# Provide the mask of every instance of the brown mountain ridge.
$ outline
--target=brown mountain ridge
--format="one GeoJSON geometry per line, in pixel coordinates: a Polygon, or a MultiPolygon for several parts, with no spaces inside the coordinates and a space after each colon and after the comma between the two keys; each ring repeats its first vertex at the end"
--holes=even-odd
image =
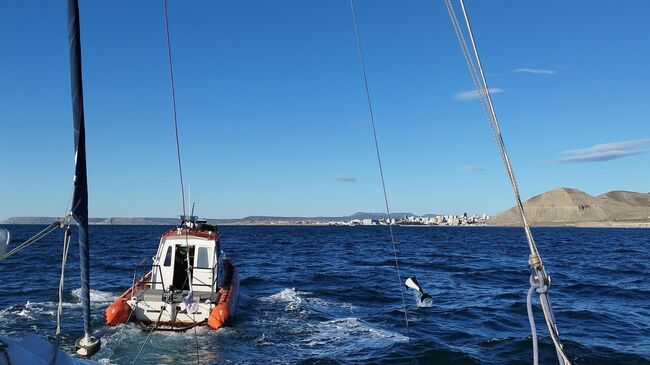
{"type": "MultiPolygon", "coordinates": [[[[524,203],[524,208],[529,224],[536,226],[615,226],[650,227],[650,193],[643,193],[624,191],[613,191],[594,197],[580,190],[571,188],[557,188],[531,198],[524,203]]],[[[513,207],[492,217],[487,223],[504,226],[522,225],[517,208],[513,207]]]]}

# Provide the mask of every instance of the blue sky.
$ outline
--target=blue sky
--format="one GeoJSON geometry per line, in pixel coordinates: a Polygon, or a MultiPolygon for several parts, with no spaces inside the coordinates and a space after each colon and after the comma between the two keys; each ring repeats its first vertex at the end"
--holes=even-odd
{"type": "MultiPolygon", "coordinates": [[[[383,203],[348,1],[344,0],[314,1],[168,1],[184,171],[200,215],[214,219],[250,215],[342,215],[360,211],[383,211],[383,203]]],[[[650,191],[650,122],[647,112],[650,99],[650,23],[640,20],[650,15],[650,2],[560,1],[536,2],[467,0],[467,5],[490,85],[500,91],[494,95],[495,106],[524,199],[558,186],[575,187],[594,195],[613,190],[650,191]]],[[[392,211],[423,213],[495,213],[514,204],[507,178],[478,101],[471,98],[472,85],[443,1],[407,1],[357,0],[356,6],[392,211]]],[[[88,147],[90,216],[174,216],[181,211],[161,1],[80,1],[88,147]]],[[[0,3],[0,127],[2,139],[0,218],[25,215],[60,215],[65,212],[71,190],[73,154],[65,1],[9,1],[0,3]]]]}

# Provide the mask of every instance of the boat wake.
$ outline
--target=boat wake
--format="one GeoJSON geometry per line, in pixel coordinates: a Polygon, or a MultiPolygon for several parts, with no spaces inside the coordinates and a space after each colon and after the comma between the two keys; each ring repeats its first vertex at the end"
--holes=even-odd
{"type": "MultiPolygon", "coordinates": [[[[52,328],[56,320],[57,302],[52,300],[48,301],[28,301],[23,304],[16,304],[0,309],[0,324],[3,329],[8,329],[7,333],[18,334],[22,334],[25,327],[30,327],[34,330],[47,329],[52,328]],[[10,329],[16,328],[15,332],[10,329]]],[[[81,297],[80,299],[81,289],[77,288],[71,291],[67,291],[64,295],[64,301],[62,304],[64,318],[77,318],[79,315],[78,309],[82,308],[81,297]]],[[[113,300],[115,296],[113,293],[90,289],[91,306],[94,314],[100,313],[100,310],[113,300]]]]}
{"type": "Polygon", "coordinates": [[[348,317],[322,322],[316,325],[309,324],[311,335],[303,340],[303,344],[308,347],[315,349],[314,355],[336,354],[337,355],[347,354],[362,350],[379,349],[385,348],[399,342],[407,342],[408,338],[400,334],[376,327],[356,317],[348,317]]]}
{"type": "Polygon", "coordinates": [[[307,311],[311,310],[320,312],[329,311],[333,309],[340,309],[348,311],[354,311],[357,307],[349,303],[345,303],[330,301],[317,297],[315,297],[313,293],[305,291],[298,291],[294,288],[286,288],[272,295],[260,298],[261,302],[272,303],[281,303],[285,304],[284,310],[288,312],[297,311],[307,311]]]}
{"type": "Polygon", "coordinates": [[[350,315],[355,313],[358,308],[352,304],[316,297],[313,293],[300,291],[293,288],[285,288],[276,293],[259,299],[260,304],[258,308],[259,316],[252,325],[264,331],[258,338],[258,343],[266,345],[285,343],[291,343],[296,354],[310,357],[325,358],[333,356],[337,357],[345,355],[354,356],[374,350],[385,349],[396,343],[409,341],[407,337],[398,333],[367,322],[362,319],[350,315]]]}

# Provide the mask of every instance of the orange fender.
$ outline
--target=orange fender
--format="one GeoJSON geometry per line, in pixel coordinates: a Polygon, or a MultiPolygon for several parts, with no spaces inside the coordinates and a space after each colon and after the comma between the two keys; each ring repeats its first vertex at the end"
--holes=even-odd
{"type": "Polygon", "coordinates": [[[218,303],[211,311],[208,320],[208,325],[215,330],[227,324],[235,314],[237,302],[238,283],[237,274],[233,265],[229,261],[225,261],[224,266],[226,278],[226,285],[219,290],[220,294],[218,303]]]}
{"type": "Polygon", "coordinates": [[[229,306],[226,302],[221,302],[213,308],[210,315],[208,319],[208,325],[212,328],[216,330],[223,326],[230,318],[230,313],[229,306]]]}
{"type": "Polygon", "coordinates": [[[116,324],[126,323],[129,317],[131,311],[131,307],[128,304],[125,299],[121,296],[114,301],[106,310],[106,325],[111,326],[118,325],[116,324]]]}
{"type": "Polygon", "coordinates": [[[131,297],[132,293],[134,294],[138,292],[140,288],[149,286],[147,282],[151,277],[151,272],[149,272],[140,279],[136,285],[127,290],[115,300],[112,304],[108,306],[105,312],[107,326],[112,326],[127,322],[131,313],[131,308],[126,301],[131,297]]]}

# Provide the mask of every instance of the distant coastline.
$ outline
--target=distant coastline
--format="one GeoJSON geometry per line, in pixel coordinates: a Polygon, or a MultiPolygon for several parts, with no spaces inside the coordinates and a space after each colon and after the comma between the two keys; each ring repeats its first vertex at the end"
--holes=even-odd
{"type": "MultiPolygon", "coordinates": [[[[641,193],[625,191],[612,191],[594,197],[577,189],[569,188],[556,188],[536,196],[523,203],[528,222],[531,226],[542,227],[588,227],[611,228],[650,228],[650,193],[641,193]]],[[[359,212],[348,216],[328,217],[250,216],[232,219],[207,219],[208,223],[221,225],[308,226],[354,226],[387,225],[389,221],[384,213],[375,213],[359,212]]],[[[513,207],[492,217],[485,215],[449,215],[433,214],[417,215],[410,213],[392,213],[390,219],[391,224],[403,226],[498,226],[505,227],[522,226],[518,208],[513,207]]],[[[157,225],[176,226],[178,218],[139,217],[135,218],[121,217],[110,218],[91,218],[89,223],[93,225],[157,225]]],[[[56,221],[56,217],[13,217],[0,222],[0,224],[27,224],[46,225],[56,221]]]]}
{"type": "MultiPolygon", "coordinates": [[[[420,216],[409,213],[392,213],[389,221],[384,213],[369,213],[359,212],[351,215],[336,217],[301,217],[267,216],[248,216],[243,218],[227,219],[206,219],[208,223],[222,225],[258,225],[325,226],[355,226],[386,225],[390,222],[394,225],[422,226],[431,225],[472,225],[483,224],[490,217],[486,215],[446,215],[428,214],[420,216]]],[[[89,224],[94,225],[161,225],[174,226],[179,222],[178,218],[137,217],[133,218],[123,217],[112,217],[110,218],[89,218],[89,224]]],[[[26,216],[24,217],[12,217],[0,222],[0,224],[35,225],[47,225],[57,220],[57,217],[36,217],[26,216]]]]}

